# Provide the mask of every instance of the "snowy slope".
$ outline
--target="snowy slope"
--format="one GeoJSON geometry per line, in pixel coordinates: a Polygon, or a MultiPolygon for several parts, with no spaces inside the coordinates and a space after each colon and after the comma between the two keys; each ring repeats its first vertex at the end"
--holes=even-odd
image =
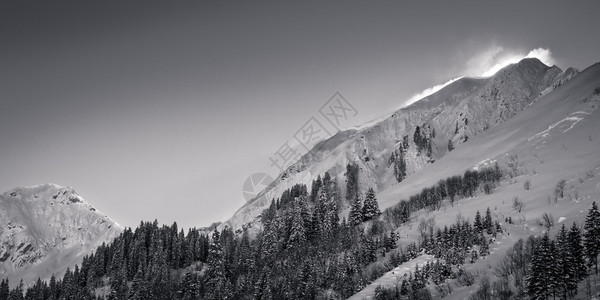
{"type": "Polygon", "coordinates": [[[48,279],[52,274],[60,275],[69,267],[81,262],[84,255],[89,253],[104,242],[109,242],[124,229],[105,215],[98,211],[77,194],[73,188],[60,186],[52,184],[45,184],[31,187],[17,188],[0,195],[0,278],[8,277],[12,285],[17,284],[19,279],[23,278],[25,283],[34,281],[39,277],[48,279]]]}
{"type": "Polygon", "coordinates": [[[369,297],[373,298],[375,291],[378,286],[387,287],[393,287],[403,280],[404,278],[409,276],[409,273],[414,272],[417,266],[421,268],[429,262],[434,264],[435,260],[432,255],[427,255],[423,254],[400,265],[389,271],[354,295],[346,300],[361,300],[369,297]]]}
{"type": "MultiPolygon", "coordinates": [[[[483,161],[491,161],[496,160],[506,164],[510,154],[528,153],[528,160],[536,160],[531,156],[544,157],[540,159],[545,166],[537,166],[544,169],[552,158],[565,161],[573,156],[566,151],[543,155],[549,149],[548,144],[552,140],[560,138],[558,145],[562,150],[562,144],[572,145],[575,132],[582,131],[584,136],[593,139],[584,144],[580,140],[574,145],[581,144],[592,160],[586,161],[581,159],[573,162],[581,167],[590,164],[597,159],[600,164],[600,148],[595,148],[594,136],[598,136],[598,132],[593,121],[600,120],[598,109],[600,96],[595,90],[600,87],[600,64],[596,64],[583,72],[573,79],[540,98],[510,120],[488,131],[457,147],[454,151],[409,177],[404,181],[384,191],[379,194],[380,206],[386,207],[419,191],[424,187],[433,185],[440,179],[459,174],[483,161]]],[[[522,164],[525,159],[524,154],[520,154],[522,164]]]]}
{"type": "Polygon", "coordinates": [[[536,59],[525,59],[517,64],[510,65],[489,78],[462,78],[450,84],[439,91],[405,108],[399,110],[387,118],[366,126],[339,132],[330,138],[319,143],[310,151],[278,177],[272,187],[264,191],[255,199],[248,202],[236,212],[232,218],[221,225],[237,229],[249,223],[256,227],[260,226],[256,220],[262,210],[268,206],[272,198],[278,198],[283,191],[298,183],[310,185],[311,181],[327,171],[336,179],[341,190],[345,193],[344,168],[350,161],[359,164],[359,185],[362,191],[372,186],[377,191],[382,191],[398,184],[394,176],[393,169],[388,163],[391,155],[406,136],[409,142],[409,147],[405,154],[408,178],[433,162],[447,154],[448,140],[452,140],[455,145],[460,145],[475,136],[499,125],[519,113],[541,95],[546,94],[571,79],[578,73],[574,70],[570,69],[568,74],[555,67],[548,67],[536,59]],[[433,139],[432,157],[417,153],[412,137],[417,126],[437,133],[433,139]]]}

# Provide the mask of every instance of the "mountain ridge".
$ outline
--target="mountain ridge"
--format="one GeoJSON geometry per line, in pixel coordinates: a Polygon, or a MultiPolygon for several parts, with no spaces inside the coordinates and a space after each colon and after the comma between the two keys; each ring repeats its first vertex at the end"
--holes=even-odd
{"type": "Polygon", "coordinates": [[[329,138],[318,143],[311,150],[278,176],[271,186],[259,193],[257,197],[247,202],[228,220],[223,223],[221,227],[228,226],[239,229],[248,224],[252,227],[261,211],[269,205],[272,199],[278,198],[284,190],[290,188],[295,184],[306,184],[309,188],[312,180],[326,172],[335,177],[341,190],[345,193],[344,175],[346,163],[358,163],[360,170],[359,187],[363,191],[372,186],[377,191],[384,190],[397,183],[393,170],[388,163],[391,153],[398,150],[398,145],[408,140],[408,148],[403,150],[407,177],[446,154],[449,141],[456,147],[470,138],[511,118],[541,96],[576,76],[578,72],[570,67],[568,75],[556,66],[547,66],[535,58],[526,58],[515,64],[509,65],[490,77],[482,78],[463,77],[449,84],[435,93],[423,98],[408,106],[399,109],[388,117],[367,127],[340,131],[329,138]],[[421,150],[417,151],[413,139],[414,131],[417,126],[423,127],[423,134],[432,146],[429,155],[422,155],[421,150]]]}

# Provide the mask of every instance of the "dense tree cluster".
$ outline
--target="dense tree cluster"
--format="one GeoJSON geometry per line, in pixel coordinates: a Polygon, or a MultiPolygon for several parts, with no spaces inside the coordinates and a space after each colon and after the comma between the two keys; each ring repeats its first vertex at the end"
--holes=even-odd
{"type": "Polygon", "coordinates": [[[404,148],[404,144],[400,144],[399,148],[395,150],[391,153],[390,158],[388,162],[388,166],[393,166],[394,175],[397,181],[400,182],[406,178],[406,163],[405,158],[406,148],[404,148]]]}
{"type": "MultiPolygon", "coordinates": [[[[558,298],[565,299],[576,296],[579,283],[588,276],[588,270],[594,273],[597,256],[600,250],[600,245],[595,243],[598,238],[597,234],[600,229],[600,219],[598,219],[598,211],[595,201],[587,216],[583,234],[575,222],[569,229],[563,224],[555,238],[551,238],[547,231],[542,237],[535,237],[531,236],[525,241],[521,239],[510,249],[499,263],[495,272],[499,279],[491,285],[489,293],[498,294],[500,299],[510,299],[513,295],[519,298],[527,296],[532,299],[553,299],[558,298]]],[[[485,297],[470,297],[474,300],[479,299],[485,299],[485,297]]]]}
{"type": "Polygon", "coordinates": [[[531,257],[529,273],[526,279],[527,292],[532,299],[546,299],[558,296],[565,298],[575,296],[578,284],[587,276],[587,267],[597,274],[597,257],[600,252],[600,215],[595,201],[586,218],[583,237],[579,228],[574,222],[571,229],[567,231],[564,224],[558,233],[555,240],[551,239],[547,233],[539,240],[531,257]]]}
{"type": "Polygon", "coordinates": [[[482,188],[485,192],[487,186],[491,190],[491,186],[495,186],[502,178],[503,174],[498,165],[497,163],[493,166],[479,170],[467,170],[463,176],[453,176],[439,181],[436,185],[425,188],[418,194],[411,196],[408,201],[404,200],[384,211],[384,216],[387,221],[397,226],[408,221],[411,213],[426,208],[432,210],[439,209],[443,200],[449,199],[451,204],[459,197],[473,197],[478,189],[482,188]]]}
{"type": "Polygon", "coordinates": [[[434,129],[429,125],[424,125],[421,127],[416,125],[415,131],[413,135],[413,140],[415,144],[417,149],[417,153],[420,154],[425,149],[427,157],[432,158],[433,151],[432,148],[433,140],[436,135],[435,129],[434,129]]]}
{"type": "MultiPolygon", "coordinates": [[[[453,273],[452,267],[488,254],[490,241],[501,229],[499,223],[494,221],[489,207],[484,214],[477,212],[472,224],[461,219],[452,225],[423,232],[420,244],[412,243],[399,246],[399,237],[393,230],[408,221],[411,213],[421,209],[439,209],[441,201],[473,196],[487,184],[496,184],[503,176],[497,165],[486,169],[465,172],[462,176],[449,177],[385,211],[381,219],[374,189],[369,189],[362,196],[358,188],[358,166],[349,164],[346,175],[352,177],[351,187],[357,189],[352,199],[348,220],[340,220],[341,200],[337,182],[326,173],[313,181],[310,192],[305,185],[296,185],[282,193],[261,215],[263,229],[251,237],[247,230],[237,235],[229,228],[209,233],[203,230],[191,229],[187,233],[177,228],[177,224],[159,227],[157,223],[142,222],[135,230],[128,228],[109,245],[102,245],[92,254],[85,257],[81,265],[67,271],[62,278],[52,278],[48,283],[40,280],[26,290],[21,284],[10,291],[6,279],[0,283],[0,299],[285,299],[342,298],[351,296],[390,269],[417,256],[424,251],[441,260],[416,269],[393,289],[378,288],[377,299],[409,298],[414,299],[427,299],[431,297],[425,285],[432,284],[440,285],[449,277],[458,278],[461,269],[453,273]],[[96,294],[102,286],[108,291],[96,294]]],[[[586,276],[586,266],[595,266],[600,247],[600,214],[595,204],[588,215],[583,236],[576,224],[568,231],[563,227],[554,241],[547,236],[520,241],[512,248],[498,268],[499,280],[486,287],[496,295],[529,295],[534,298],[573,295],[578,282],[586,276]]],[[[488,295],[485,291],[476,295],[488,295]]]]}
{"type": "MultiPolygon", "coordinates": [[[[52,278],[49,283],[40,280],[24,294],[22,286],[15,288],[4,297],[2,293],[6,288],[0,289],[1,299],[92,299],[96,298],[117,299],[307,299],[329,295],[336,297],[348,297],[388,270],[390,264],[398,265],[419,255],[419,247],[412,243],[403,248],[397,246],[398,238],[387,224],[377,218],[379,212],[373,189],[365,193],[365,203],[360,210],[362,221],[371,219],[367,231],[362,225],[354,226],[339,218],[339,189],[327,172],[315,186],[319,187],[313,200],[305,186],[298,185],[284,192],[262,215],[264,229],[251,239],[247,230],[238,236],[228,228],[208,234],[194,228],[186,234],[175,225],[159,227],[157,223],[142,223],[134,230],[128,228],[109,245],[101,245],[94,254],[85,257],[81,266],[66,272],[62,279],[52,278]],[[95,295],[96,289],[104,287],[108,292],[95,295]],[[386,259],[389,263],[373,264],[377,259],[386,259]]],[[[0,287],[9,286],[6,281],[0,287]]]]}
{"type": "MultiPolygon", "coordinates": [[[[156,221],[152,222],[142,222],[133,232],[131,228],[126,229],[109,245],[103,244],[96,249],[95,253],[85,256],[81,265],[67,270],[62,279],[57,279],[53,275],[49,282],[38,281],[25,292],[25,299],[95,299],[93,292],[95,288],[109,285],[111,290],[106,299],[166,299],[177,298],[177,295],[185,295],[189,287],[182,285],[179,278],[171,273],[170,269],[183,269],[189,267],[195,262],[205,263],[209,255],[209,238],[198,229],[190,229],[186,235],[183,230],[178,230],[177,225],[159,227],[156,221]]],[[[16,287],[8,298],[4,298],[0,291],[0,299],[24,299],[22,294],[18,297],[20,287],[16,287]]],[[[200,289],[199,281],[194,287],[200,289]]]]}
{"type": "Polygon", "coordinates": [[[354,202],[352,202],[348,220],[349,220],[350,224],[354,226],[358,225],[365,221],[371,220],[377,217],[381,214],[377,200],[373,188],[369,188],[365,194],[364,204],[361,205],[360,197],[356,197],[354,202]]]}
{"type": "Polygon", "coordinates": [[[538,238],[531,256],[529,271],[525,281],[527,294],[533,299],[547,299],[551,297],[561,296],[563,298],[567,298],[576,294],[578,283],[586,277],[586,269],[580,229],[574,224],[568,232],[564,225],[564,223],[554,241],[547,232],[543,237],[538,238]]]}
{"type": "Polygon", "coordinates": [[[434,262],[428,262],[421,268],[417,265],[414,271],[405,276],[400,283],[401,284],[388,288],[378,286],[375,291],[375,299],[379,300],[398,299],[408,298],[409,299],[431,299],[431,294],[426,287],[429,283],[432,283],[438,285],[454,275],[450,265],[437,260],[434,262]]]}
{"type": "Polygon", "coordinates": [[[472,262],[480,256],[485,256],[489,254],[489,245],[491,238],[496,236],[497,233],[502,231],[499,222],[492,223],[491,215],[487,214],[485,222],[478,221],[479,212],[478,211],[473,226],[466,220],[458,221],[449,227],[445,225],[443,229],[439,228],[435,232],[431,226],[428,233],[423,234],[422,239],[422,247],[426,252],[444,260],[448,263],[458,265],[464,264],[467,258],[472,262]],[[472,246],[479,245],[479,251],[472,246]],[[489,216],[489,223],[487,220],[489,216]]]}

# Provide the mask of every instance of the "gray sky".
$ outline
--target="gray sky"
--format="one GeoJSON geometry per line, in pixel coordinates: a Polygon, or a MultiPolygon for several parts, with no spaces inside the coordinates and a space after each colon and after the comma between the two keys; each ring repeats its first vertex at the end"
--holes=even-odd
{"type": "Polygon", "coordinates": [[[212,222],[227,219],[244,201],[241,192],[244,179],[255,172],[278,175],[268,159],[313,115],[338,90],[359,112],[349,121],[358,124],[389,113],[422,90],[461,75],[479,75],[507,57],[527,55],[531,50],[540,48],[551,51],[551,60],[563,69],[569,66],[584,68],[600,60],[600,37],[597,20],[599,1],[474,1],[404,2],[304,1],[292,2],[166,1],[162,3],[143,1],[6,1],[0,2],[0,190],[49,182],[74,187],[85,199],[124,226],[135,226],[142,220],[177,221],[180,226],[206,226],[212,222]]]}

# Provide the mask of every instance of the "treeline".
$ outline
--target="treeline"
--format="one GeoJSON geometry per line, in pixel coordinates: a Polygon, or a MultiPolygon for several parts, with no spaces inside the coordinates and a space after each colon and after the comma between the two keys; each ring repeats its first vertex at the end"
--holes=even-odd
{"type": "MultiPolygon", "coordinates": [[[[85,257],[81,265],[67,271],[63,278],[53,278],[48,282],[39,281],[25,292],[21,285],[9,292],[6,280],[0,284],[0,299],[254,299],[288,299],[339,298],[349,297],[392,268],[419,255],[422,246],[413,243],[398,248],[399,237],[393,232],[398,226],[388,217],[381,219],[374,191],[370,188],[363,196],[358,189],[358,168],[354,164],[347,170],[353,179],[347,181],[347,187],[355,190],[355,208],[348,221],[344,218],[340,220],[340,189],[328,173],[314,181],[309,192],[305,185],[297,185],[286,191],[261,214],[263,229],[252,239],[246,230],[240,235],[234,234],[231,229],[216,230],[209,236],[196,229],[189,230],[187,234],[176,225],[159,227],[157,223],[142,222],[135,230],[128,228],[109,245],[102,245],[91,255],[85,257]],[[108,291],[95,293],[103,288],[108,291]]],[[[460,192],[466,186],[478,186],[483,183],[499,180],[499,169],[469,171],[460,177],[460,192]]],[[[425,207],[431,192],[431,188],[400,203],[402,220],[407,222],[410,212],[425,207]]],[[[436,236],[427,241],[438,243],[445,239],[454,239],[449,227],[447,235],[441,230],[440,239],[436,236]]],[[[446,192],[437,194],[438,187],[433,188],[435,197],[450,197],[445,184],[446,192]]],[[[462,195],[469,195],[467,188],[462,195]]],[[[418,284],[409,289],[417,290],[418,284]]]]}
{"type": "Polygon", "coordinates": [[[440,180],[436,185],[423,189],[420,193],[410,196],[408,200],[402,200],[397,204],[385,210],[383,214],[386,220],[395,226],[399,226],[409,220],[411,213],[426,208],[432,210],[440,209],[442,201],[448,199],[452,205],[458,198],[473,197],[481,187],[486,194],[492,193],[493,189],[502,178],[503,174],[497,163],[492,167],[485,168],[481,170],[468,170],[461,176],[459,175],[440,180]]]}

